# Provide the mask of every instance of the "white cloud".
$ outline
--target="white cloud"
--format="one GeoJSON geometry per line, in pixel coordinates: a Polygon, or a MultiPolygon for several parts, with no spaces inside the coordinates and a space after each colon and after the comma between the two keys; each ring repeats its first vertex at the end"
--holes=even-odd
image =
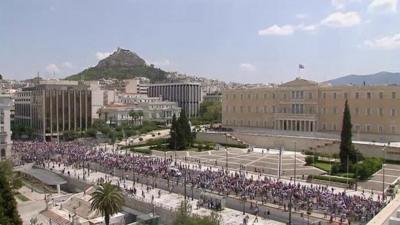
{"type": "Polygon", "coordinates": [[[258,33],[261,36],[275,35],[280,36],[284,36],[293,34],[295,29],[292,25],[289,25],[279,26],[275,24],[275,25],[269,27],[265,29],[259,30],[258,33]]]}
{"type": "Polygon", "coordinates": [[[50,64],[46,66],[45,69],[47,72],[52,73],[56,73],[60,72],[60,71],[59,67],[55,64],[50,64]]]}
{"type": "Polygon", "coordinates": [[[397,12],[397,6],[398,0],[373,0],[368,6],[368,12],[393,12],[393,13],[397,12]]]}
{"type": "Polygon", "coordinates": [[[97,52],[96,54],[96,58],[99,60],[101,60],[109,56],[110,55],[112,54],[109,52],[97,52]]]}
{"type": "Polygon", "coordinates": [[[368,47],[376,49],[391,50],[396,49],[400,49],[400,33],[397,34],[380,38],[373,40],[368,40],[364,41],[364,45],[368,46],[368,47]]]}
{"type": "Polygon", "coordinates": [[[62,62],[62,67],[69,69],[74,67],[73,66],[72,63],[71,63],[67,61],[63,63],[62,62]]]}
{"type": "Polygon", "coordinates": [[[256,69],[256,68],[253,64],[247,63],[241,63],[239,66],[239,67],[242,71],[251,72],[255,71],[256,69]]]}
{"type": "Polygon", "coordinates": [[[348,12],[336,12],[332,14],[331,14],[321,21],[321,25],[324,25],[332,27],[349,27],[357,25],[361,23],[361,19],[360,15],[356,12],[352,11],[348,12]]]}

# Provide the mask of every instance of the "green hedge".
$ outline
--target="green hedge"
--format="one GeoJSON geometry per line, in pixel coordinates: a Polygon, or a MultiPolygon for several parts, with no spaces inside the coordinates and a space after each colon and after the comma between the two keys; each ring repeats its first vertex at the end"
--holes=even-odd
{"type": "Polygon", "coordinates": [[[130,151],[132,152],[145,154],[149,155],[151,154],[151,150],[149,149],[145,149],[131,148],[130,151]]]}
{"type": "Polygon", "coordinates": [[[328,181],[336,182],[341,183],[346,183],[353,184],[355,183],[355,179],[342,177],[331,176],[317,175],[309,175],[309,179],[314,179],[328,181]]]}
{"type": "Polygon", "coordinates": [[[248,146],[244,144],[221,144],[222,146],[227,147],[244,148],[248,148],[248,146]]]}

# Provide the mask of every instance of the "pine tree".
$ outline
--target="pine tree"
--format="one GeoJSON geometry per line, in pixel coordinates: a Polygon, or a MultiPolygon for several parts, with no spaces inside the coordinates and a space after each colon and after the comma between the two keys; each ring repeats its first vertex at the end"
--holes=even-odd
{"type": "Polygon", "coordinates": [[[176,151],[177,145],[177,121],[176,116],[174,113],[173,115],[171,124],[170,133],[169,145],[170,149],[175,149],[176,151]]]}
{"type": "Polygon", "coordinates": [[[185,149],[191,146],[191,145],[193,141],[193,137],[191,132],[191,128],[189,122],[189,121],[184,110],[182,110],[180,116],[178,120],[178,141],[180,148],[181,149],[185,149]]]}
{"type": "Polygon", "coordinates": [[[354,147],[352,143],[352,127],[350,110],[349,107],[348,102],[346,99],[345,106],[343,116],[342,129],[341,134],[340,153],[339,153],[341,165],[341,169],[342,171],[346,171],[349,163],[349,167],[352,163],[356,163],[357,159],[357,154],[358,154],[354,147]]]}
{"type": "Polygon", "coordinates": [[[3,170],[1,171],[0,172],[0,224],[5,225],[22,225],[22,221],[18,213],[13,191],[10,186],[10,182],[3,170]]]}

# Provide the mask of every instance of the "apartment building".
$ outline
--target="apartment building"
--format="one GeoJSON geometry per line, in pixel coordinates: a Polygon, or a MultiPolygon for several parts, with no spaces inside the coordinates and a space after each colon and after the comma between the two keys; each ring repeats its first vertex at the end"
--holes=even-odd
{"type": "Polygon", "coordinates": [[[239,89],[228,89],[223,92],[223,109],[222,116],[224,126],[241,127],[253,127],[282,130],[305,132],[328,132],[339,133],[341,130],[343,113],[345,101],[348,100],[351,112],[354,133],[367,134],[400,136],[400,86],[394,85],[366,86],[332,86],[328,84],[323,84],[299,78],[280,85],[257,88],[239,89]]]}

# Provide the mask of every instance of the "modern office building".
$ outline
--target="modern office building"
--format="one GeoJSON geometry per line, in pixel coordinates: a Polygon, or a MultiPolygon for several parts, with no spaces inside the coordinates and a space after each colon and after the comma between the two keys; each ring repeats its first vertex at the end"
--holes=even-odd
{"type": "Polygon", "coordinates": [[[179,107],[181,107],[189,117],[195,117],[198,115],[199,107],[201,100],[201,88],[199,83],[163,83],[159,84],[148,84],[148,97],[162,97],[162,100],[166,100],[176,102],[178,103],[179,107]]]}
{"type": "Polygon", "coordinates": [[[12,134],[10,126],[10,111],[12,107],[12,100],[10,96],[1,94],[0,97],[0,160],[3,160],[10,157],[11,153],[11,148],[12,144],[11,137],[12,134]]]}
{"type": "Polygon", "coordinates": [[[17,93],[15,100],[15,124],[24,124],[32,127],[34,131],[34,135],[42,138],[49,139],[56,137],[58,138],[62,135],[64,131],[82,131],[91,126],[92,120],[92,94],[87,85],[84,85],[74,81],[43,80],[35,86],[26,88],[17,93]]]}
{"type": "Polygon", "coordinates": [[[234,127],[254,127],[270,129],[307,132],[326,132],[339,133],[341,130],[343,113],[345,101],[348,100],[351,112],[353,128],[356,134],[374,134],[376,138],[383,135],[388,136],[400,136],[400,86],[394,85],[366,86],[332,86],[328,84],[323,84],[299,78],[280,85],[259,88],[239,89],[228,89],[223,91],[223,110],[222,115],[223,121],[223,125],[234,127]]]}

